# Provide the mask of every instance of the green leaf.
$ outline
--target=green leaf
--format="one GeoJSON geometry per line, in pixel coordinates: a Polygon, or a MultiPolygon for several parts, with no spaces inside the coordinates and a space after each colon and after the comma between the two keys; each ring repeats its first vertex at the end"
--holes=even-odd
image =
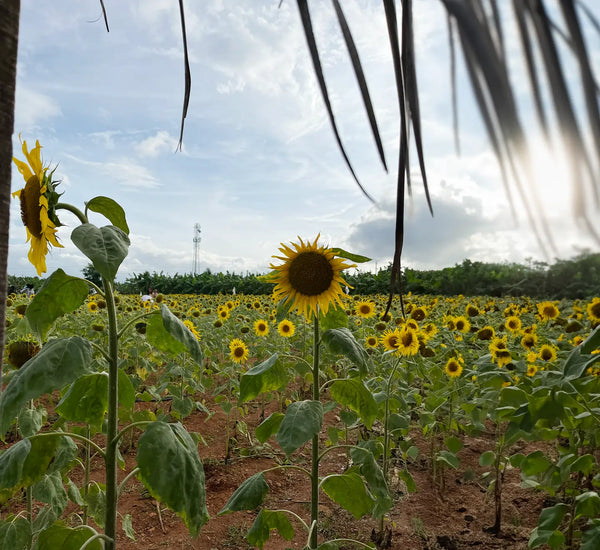
{"type": "Polygon", "coordinates": [[[580,456],[571,464],[569,469],[571,473],[577,472],[581,472],[588,476],[592,473],[596,464],[596,461],[593,455],[589,454],[584,455],[580,456]]]}
{"type": "Polygon", "coordinates": [[[123,261],[127,256],[130,243],[129,236],[121,229],[111,225],[99,228],[90,223],[80,225],[73,230],[71,234],[71,239],[75,245],[84,255],[90,259],[98,272],[106,279],[112,283],[115,279],[119,267],[123,261]]]}
{"type": "Polygon", "coordinates": [[[0,504],[5,502],[12,496],[12,492],[5,494],[4,490],[16,487],[20,480],[22,475],[23,467],[25,460],[29,454],[31,449],[31,441],[28,439],[23,439],[15,444],[7,450],[0,454],[0,504]]]}
{"type": "Polygon", "coordinates": [[[263,472],[258,472],[247,479],[238,487],[218,515],[222,515],[231,512],[249,510],[253,510],[262,504],[266,495],[269,491],[269,487],[267,483],[263,472]]]}
{"type": "Polygon", "coordinates": [[[352,332],[346,328],[339,328],[337,329],[330,329],[323,332],[322,339],[332,353],[344,355],[355,365],[359,368],[361,375],[367,374],[368,370],[368,362],[369,356],[360,344],[356,340],[352,332]]]}
{"type": "Polygon", "coordinates": [[[20,411],[18,418],[18,429],[21,436],[25,438],[35,435],[41,428],[47,413],[43,407],[40,407],[33,409],[26,407],[20,411]]]}
{"type": "Polygon", "coordinates": [[[493,451],[490,450],[486,451],[480,455],[479,462],[480,466],[490,466],[494,463],[496,459],[496,455],[493,451]]]}
{"type": "Polygon", "coordinates": [[[31,546],[31,525],[24,517],[12,517],[5,521],[0,521],[0,550],[29,550],[31,546]]]}
{"type": "Polygon", "coordinates": [[[287,370],[278,360],[278,354],[276,353],[260,364],[253,367],[241,376],[239,401],[242,403],[253,399],[264,392],[271,391],[275,391],[281,388],[287,383],[289,378],[287,370]]]}
{"type": "Polygon", "coordinates": [[[326,331],[330,329],[342,328],[346,327],[347,329],[349,323],[348,316],[343,307],[330,307],[326,315],[319,311],[319,324],[322,331],[326,331]]]}
{"type": "Polygon", "coordinates": [[[166,505],[180,516],[194,537],[198,535],[200,529],[208,519],[208,512],[206,506],[205,478],[202,463],[198,454],[197,447],[190,435],[180,423],[170,424],[162,422],[155,422],[148,425],[138,442],[137,462],[140,469],[139,477],[153,497],[166,505]]]}
{"type": "Polygon", "coordinates": [[[600,520],[596,519],[586,526],[586,530],[582,533],[580,550],[597,550],[600,546],[600,520]]]}
{"type": "Polygon", "coordinates": [[[596,491],[588,491],[578,495],[575,497],[576,505],[575,513],[577,517],[586,516],[589,518],[596,518],[600,513],[600,497],[596,491]]]}
{"type": "Polygon", "coordinates": [[[519,467],[525,475],[532,476],[546,472],[551,467],[552,463],[543,453],[542,451],[535,451],[524,457],[520,462],[519,467]]]}
{"type": "Polygon", "coordinates": [[[197,363],[201,364],[203,360],[203,355],[198,341],[192,332],[184,325],[182,321],[172,314],[166,305],[161,304],[160,315],[156,314],[149,317],[146,329],[146,336],[149,343],[160,350],[175,356],[184,352],[188,352],[197,363]]]}
{"type": "Polygon", "coordinates": [[[126,514],[122,519],[122,528],[127,537],[135,542],[135,532],[132,525],[132,518],[130,514],[126,514]]]}
{"type": "Polygon", "coordinates": [[[335,502],[348,511],[357,519],[362,517],[371,511],[375,503],[375,501],[368,491],[363,480],[358,474],[352,472],[340,475],[336,474],[327,476],[321,483],[322,490],[335,502]]]}
{"type": "Polygon", "coordinates": [[[26,309],[25,316],[33,332],[38,336],[40,340],[45,340],[46,334],[56,319],[79,308],[87,298],[89,290],[87,282],[80,278],[69,276],[62,269],[58,269],[47,278],[26,309]]]}
{"type": "Polygon", "coordinates": [[[333,248],[331,249],[335,254],[336,256],[347,259],[354,262],[361,263],[365,263],[371,261],[371,258],[346,251],[340,248],[333,248]]]}
{"type": "MultiPolygon", "coordinates": [[[[33,550],[55,550],[60,548],[62,550],[79,550],[83,544],[95,534],[93,530],[87,526],[82,526],[75,528],[70,528],[60,524],[55,524],[40,533],[33,550]]],[[[98,538],[86,546],[86,550],[103,550],[103,544],[98,538]]]]}
{"type": "Polygon", "coordinates": [[[130,231],[126,221],[125,211],[118,203],[109,197],[101,196],[97,196],[86,202],[86,210],[90,210],[104,215],[112,224],[120,229],[128,235],[129,235],[130,231]]]}
{"type": "Polygon", "coordinates": [[[274,412],[268,417],[256,428],[255,432],[255,436],[260,443],[264,443],[272,436],[276,434],[279,428],[284,417],[284,413],[274,412]]]}
{"type": "MultiPolygon", "coordinates": [[[[85,500],[88,507],[87,510],[88,515],[93,518],[96,524],[103,529],[105,528],[106,505],[106,485],[95,482],[92,482],[88,488],[87,496],[85,494],[85,500]]],[[[84,493],[84,489],[82,488],[82,493],[84,493]]]]}
{"type": "Polygon", "coordinates": [[[317,401],[306,400],[291,403],[287,409],[278,431],[276,437],[280,445],[286,454],[289,455],[314,436],[318,434],[321,428],[323,420],[323,407],[321,402],[317,401]]]}
{"type": "MultiPolygon", "coordinates": [[[[355,465],[359,467],[360,472],[368,484],[370,490],[376,500],[375,505],[371,511],[372,515],[377,518],[381,517],[392,508],[394,503],[382,470],[376,460],[374,455],[370,450],[363,447],[356,447],[350,450],[352,460],[355,465]]],[[[410,480],[414,483],[411,476],[410,480]]]]}
{"type": "Polygon", "coordinates": [[[6,389],[0,396],[0,435],[6,433],[22,406],[30,400],[55,390],[61,389],[88,371],[92,361],[91,344],[79,336],[69,338],[52,340],[42,347],[39,353],[23,365],[11,379],[6,389]]]}
{"type": "Polygon", "coordinates": [[[362,381],[352,378],[353,379],[336,380],[330,387],[331,397],[340,405],[345,406],[359,414],[366,426],[370,429],[377,416],[378,410],[377,404],[371,392],[367,389],[362,381]]]}
{"type": "Polygon", "coordinates": [[[408,493],[413,493],[417,491],[417,487],[413,477],[408,470],[402,470],[398,471],[398,477],[403,480],[406,486],[408,493]]]}
{"type": "Polygon", "coordinates": [[[22,440],[0,455],[0,505],[22,488],[33,484],[44,476],[54,457],[61,440],[64,436],[57,435],[56,437],[35,437],[22,440]]]}
{"type": "Polygon", "coordinates": [[[445,444],[449,451],[455,454],[461,450],[463,446],[463,443],[461,439],[455,436],[449,436],[444,439],[445,444]]]}
{"type": "Polygon", "coordinates": [[[81,507],[85,506],[85,501],[84,501],[79,489],[75,483],[69,478],[67,481],[67,494],[70,500],[74,503],[81,507]]]}
{"type": "Polygon", "coordinates": [[[569,508],[565,503],[558,503],[552,507],[543,509],[538,520],[538,526],[532,532],[528,544],[529,548],[535,548],[547,543],[553,548],[558,548],[564,541],[564,537],[561,532],[557,530],[569,508]]]}
{"type": "Polygon", "coordinates": [[[133,411],[135,404],[135,389],[130,378],[124,370],[120,369],[118,371],[118,393],[119,415],[119,419],[132,420],[133,416],[133,411]]]}
{"type": "Polygon", "coordinates": [[[97,433],[101,430],[103,421],[108,408],[108,389],[109,377],[107,373],[95,373],[78,378],[70,387],[57,406],[56,410],[62,417],[74,422],[80,422],[89,424],[93,433],[97,433]]]}
{"type": "Polygon", "coordinates": [[[600,326],[597,326],[584,341],[580,346],[582,354],[591,354],[600,347],[600,326]]]}
{"type": "Polygon", "coordinates": [[[286,319],[292,307],[293,300],[286,298],[282,298],[278,303],[276,309],[276,320],[279,324],[282,320],[286,319]]]}
{"type": "Polygon", "coordinates": [[[291,540],[294,536],[294,530],[288,518],[283,512],[277,511],[273,511],[262,509],[259,513],[248,533],[247,538],[249,544],[257,546],[262,550],[270,535],[270,531],[276,529],[285,540],[291,540]]]}
{"type": "Polygon", "coordinates": [[[174,417],[181,419],[185,418],[191,414],[195,407],[194,400],[189,397],[181,398],[174,396],[172,403],[172,408],[171,410],[174,417]]]}
{"type": "Polygon", "coordinates": [[[68,503],[68,496],[64,488],[61,473],[58,471],[46,474],[32,486],[32,492],[33,498],[42,502],[49,504],[53,511],[58,517],[63,513],[68,503]]]}
{"type": "Polygon", "coordinates": [[[435,461],[439,462],[444,463],[453,468],[454,469],[458,469],[460,462],[459,458],[455,454],[444,450],[438,451],[438,454],[435,461]]]}

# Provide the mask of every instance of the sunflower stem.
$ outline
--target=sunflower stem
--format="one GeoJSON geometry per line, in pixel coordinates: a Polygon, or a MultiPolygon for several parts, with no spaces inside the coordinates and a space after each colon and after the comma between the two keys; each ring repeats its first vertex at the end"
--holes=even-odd
{"type": "Polygon", "coordinates": [[[89,223],[87,216],[76,207],[70,204],[66,203],[58,203],[54,206],[56,210],[61,209],[66,210],[76,215],[82,224],[86,224],[89,223]]]}
{"type": "MultiPolygon", "coordinates": [[[[319,437],[317,433],[312,439],[312,458],[311,481],[311,524],[315,523],[315,528],[311,531],[310,544],[310,550],[317,548],[318,528],[319,496],[319,437]]],[[[313,377],[313,401],[320,401],[319,370],[319,349],[320,339],[318,314],[313,315],[314,325],[313,377]]]]}
{"type": "Polygon", "coordinates": [[[106,500],[105,533],[111,540],[106,542],[106,550],[114,550],[116,546],[116,522],[118,493],[117,478],[117,454],[119,442],[117,437],[118,427],[118,333],[116,309],[114,299],[112,282],[103,277],[103,287],[105,292],[107,307],[109,330],[109,388],[107,434],[107,442],[105,458],[106,480],[106,500]]]}

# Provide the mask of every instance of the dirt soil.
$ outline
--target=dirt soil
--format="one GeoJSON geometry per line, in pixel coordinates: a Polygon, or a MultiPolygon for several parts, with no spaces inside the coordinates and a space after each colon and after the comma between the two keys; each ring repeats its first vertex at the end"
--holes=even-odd
{"type": "MultiPolygon", "coordinates": [[[[421,453],[408,467],[417,485],[417,493],[407,494],[405,485],[396,476],[391,485],[396,501],[385,523],[391,530],[391,549],[406,550],[526,549],[530,532],[536,526],[545,496],[520,487],[519,470],[506,470],[504,482],[502,531],[498,535],[488,532],[494,521],[494,499],[480,478],[484,470],[478,463],[480,454],[493,448],[494,436],[492,430],[475,438],[464,436],[464,448],[459,452],[460,466],[459,470],[445,469],[443,482],[433,482],[431,465],[427,457],[430,443],[416,431],[412,436],[421,453]]],[[[259,445],[239,430],[235,412],[230,419],[232,451],[226,461],[226,415],[218,408],[209,419],[206,413],[194,412],[182,422],[189,431],[199,433],[206,443],[198,446],[205,468],[207,503],[210,518],[196,539],[192,539],[180,518],[156,502],[136,478],[130,480],[119,499],[119,514],[131,514],[135,542],[120,531],[117,546],[119,550],[192,549],[198,550],[251,549],[244,537],[256,517],[256,512],[237,512],[221,516],[217,515],[238,486],[253,474],[283,462],[284,454],[272,439],[272,445],[259,445]]],[[[265,505],[270,509],[289,509],[309,521],[310,486],[303,472],[287,469],[266,474],[270,489],[265,505]]],[[[321,494],[320,540],[344,537],[369,542],[373,531],[378,529],[378,521],[368,517],[358,520],[321,494]]],[[[300,524],[294,524],[296,538],[287,542],[274,531],[264,548],[268,550],[302,549],[306,543],[306,534],[300,524]]],[[[348,465],[345,452],[333,451],[322,465],[321,474],[343,472],[348,465]]],[[[135,467],[137,431],[132,447],[122,450],[126,463],[126,471],[119,471],[119,482],[135,467]]],[[[260,406],[253,402],[243,419],[252,434],[261,420],[260,406]]],[[[92,479],[103,483],[104,468],[102,460],[94,458],[92,479]]],[[[294,455],[299,465],[309,465],[310,449],[309,444],[294,455]]],[[[334,425],[340,421],[335,411],[326,415],[326,425],[334,425]]],[[[169,402],[158,405],[145,403],[139,405],[169,411],[169,402]]],[[[81,480],[73,470],[69,476],[80,486],[81,480]]],[[[324,447],[327,429],[322,429],[324,447]]],[[[521,443],[522,452],[531,452],[521,443]]]]}

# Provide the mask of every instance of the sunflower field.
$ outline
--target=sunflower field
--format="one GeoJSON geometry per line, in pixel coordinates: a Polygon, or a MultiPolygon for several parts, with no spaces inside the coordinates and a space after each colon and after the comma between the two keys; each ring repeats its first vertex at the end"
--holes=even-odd
{"type": "MultiPolygon", "coordinates": [[[[142,302],[138,295],[115,295],[116,317],[122,332],[119,365],[119,424],[132,426],[118,441],[123,454],[134,441],[139,468],[129,472],[148,484],[151,495],[179,514],[194,536],[210,518],[182,479],[179,494],[168,490],[183,474],[172,471],[167,479],[144,468],[145,460],[163,460],[151,437],[175,437],[169,461],[199,475],[203,464],[193,456],[198,442],[176,427],[198,414],[208,424],[217,409],[226,415],[227,443],[218,460],[228,464],[258,456],[269,457],[273,465],[243,482],[218,513],[223,515],[249,510],[257,517],[247,535],[248,543],[263,548],[273,530],[290,541],[302,533],[324,535],[292,511],[273,511],[264,506],[269,489],[269,472],[279,468],[306,470],[304,446],[319,433],[318,459],[337,449],[348,450],[344,472],[317,477],[321,500],[331,500],[356,518],[369,517],[377,537],[360,541],[363,547],[385,547],[385,533],[394,530],[390,517],[418,488],[411,470],[424,460],[435,488],[443,495],[450,472],[460,469],[464,439],[486,433],[494,437],[478,458],[494,512],[493,531],[502,532],[502,482],[508,469],[517,470],[527,490],[548,495],[528,542],[529,548],[597,548],[600,542],[598,445],[600,378],[600,297],[574,301],[540,302],[525,298],[407,296],[394,298],[390,311],[384,317],[388,296],[336,294],[343,306],[333,307],[316,322],[310,311],[285,309],[269,296],[158,295],[155,301],[142,302]],[[197,342],[201,351],[194,353],[164,328],[161,318],[185,327],[197,342]],[[312,398],[315,326],[320,323],[319,407],[312,398]],[[246,417],[253,407],[261,412],[254,427],[246,417]],[[167,403],[169,407],[152,410],[147,404],[167,403]],[[246,436],[246,445],[239,444],[240,432],[246,436]]],[[[5,441],[0,459],[1,538],[27,545],[33,540],[43,549],[69,531],[72,548],[81,547],[93,532],[86,525],[102,526],[106,486],[73,474],[89,465],[90,456],[106,453],[95,443],[106,430],[106,377],[103,366],[110,319],[106,299],[86,292],[82,304],[50,321],[51,312],[34,315],[37,301],[15,293],[9,297],[6,387],[0,402],[0,422],[5,441]],[[80,373],[74,361],[52,362],[52,343],[67,337],[75,350],[74,336],[89,343],[89,369],[80,373]],[[44,347],[32,334],[28,315],[46,328],[44,347]],[[26,376],[38,368],[36,378],[26,376]]],[[[50,277],[54,293],[73,283],[63,274],[50,277]]],[[[122,517],[123,532],[134,538],[135,515],[122,517]]],[[[206,454],[199,429],[199,456],[206,454]]],[[[59,307],[46,301],[46,310],[59,307]]]]}

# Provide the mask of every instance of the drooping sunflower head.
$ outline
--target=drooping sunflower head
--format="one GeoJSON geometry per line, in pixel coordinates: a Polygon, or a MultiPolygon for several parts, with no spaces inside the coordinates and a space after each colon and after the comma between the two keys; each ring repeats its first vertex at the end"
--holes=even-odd
{"type": "Polygon", "coordinates": [[[244,363],[248,358],[249,352],[247,347],[245,343],[241,340],[236,338],[231,341],[229,345],[230,353],[230,358],[235,362],[239,364],[244,363]]]}
{"type": "Polygon", "coordinates": [[[476,336],[477,339],[482,340],[492,340],[495,336],[495,331],[493,327],[489,325],[486,325],[477,331],[476,336]]]}
{"type": "Polygon", "coordinates": [[[317,316],[319,307],[326,315],[330,306],[343,305],[342,300],[345,296],[342,286],[351,286],[340,276],[341,270],[356,266],[352,264],[347,264],[343,258],[337,257],[334,250],[317,245],[319,235],[313,242],[305,242],[299,237],[300,243],[291,243],[293,248],[283,244],[279,249],[284,256],[272,256],[277,259],[282,260],[282,264],[269,266],[277,272],[271,275],[271,282],[276,284],[272,295],[276,301],[282,299],[291,303],[290,310],[296,310],[308,319],[313,316],[317,316]]]}
{"type": "Polygon", "coordinates": [[[41,147],[38,140],[36,146],[29,151],[26,141],[22,141],[22,148],[26,162],[13,157],[13,161],[25,180],[25,185],[22,189],[15,191],[12,196],[20,199],[21,217],[27,233],[27,241],[31,243],[28,258],[40,276],[47,271],[45,258],[49,250],[48,245],[62,247],[56,237],[56,227],[62,225],[55,214],[55,207],[60,196],[56,191],[57,182],[53,181],[53,175],[54,171],[48,172],[48,166],[44,167],[41,158],[41,147]]]}

